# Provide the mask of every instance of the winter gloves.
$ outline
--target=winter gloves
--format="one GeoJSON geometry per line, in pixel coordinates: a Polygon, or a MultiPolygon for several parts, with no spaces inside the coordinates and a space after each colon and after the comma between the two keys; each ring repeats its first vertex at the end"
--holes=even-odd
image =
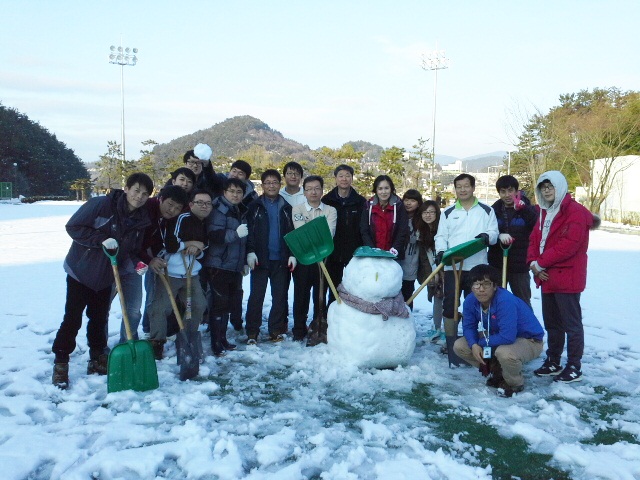
{"type": "Polygon", "coordinates": [[[247,224],[241,224],[237,227],[236,231],[239,238],[243,238],[247,236],[248,234],[248,228],[247,224]]]}
{"type": "Polygon", "coordinates": [[[515,240],[510,234],[506,233],[503,233],[499,234],[499,240],[502,244],[507,245],[511,245],[514,241],[515,240]]]}
{"type": "Polygon", "coordinates": [[[489,246],[489,237],[487,233],[480,233],[474,238],[482,238],[486,246],[489,246]]]}
{"type": "Polygon", "coordinates": [[[252,252],[247,255],[247,264],[251,270],[255,269],[255,267],[258,263],[256,253],[252,252]]]}

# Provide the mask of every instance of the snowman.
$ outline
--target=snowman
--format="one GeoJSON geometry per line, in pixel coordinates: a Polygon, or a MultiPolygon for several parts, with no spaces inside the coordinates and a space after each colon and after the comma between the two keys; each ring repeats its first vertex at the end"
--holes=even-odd
{"type": "Polygon", "coordinates": [[[368,247],[359,247],[345,269],[342,283],[337,287],[341,302],[334,302],[330,305],[327,318],[328,324],[327,338],[329,350],[349,362],[363,368],[394,368],[408,362],[413,353],[415,346],[416,332],[413,318],[400,293],[402,284],[402,268],[394,259],[394,255],[384,250],[368,247]]]}

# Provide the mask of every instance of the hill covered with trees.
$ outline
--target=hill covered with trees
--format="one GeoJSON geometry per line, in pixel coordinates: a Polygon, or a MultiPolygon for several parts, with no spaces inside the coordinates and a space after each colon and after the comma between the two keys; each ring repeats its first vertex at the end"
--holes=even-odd
{"type": "Polygon", "coordinates": [[[80,180],[90,178],[87,169],[79,157],[53,134],[43,127],[15,109],[6,107],[0,104],[0,181],[14,182],[13,193],[28,196],[69,195],[72,189],[71,185],[80,180]]]}

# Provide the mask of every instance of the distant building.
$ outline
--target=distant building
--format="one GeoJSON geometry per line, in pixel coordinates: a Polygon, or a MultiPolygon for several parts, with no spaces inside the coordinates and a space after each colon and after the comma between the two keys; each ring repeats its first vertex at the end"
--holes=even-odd
{"type": "Polygon", "coordinates": [[[463,164],[462,160],[457,160],[453,163],[445,165],[442,165],[442,171],[445,172],[459,173],[463,173],[463,164]]]}

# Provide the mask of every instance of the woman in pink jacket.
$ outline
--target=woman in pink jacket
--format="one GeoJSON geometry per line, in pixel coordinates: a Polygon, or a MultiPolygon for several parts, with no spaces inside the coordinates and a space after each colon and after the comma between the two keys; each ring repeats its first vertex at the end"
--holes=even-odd
{"type": "Polygon", "coordinates": [[[584,332],[580,302],[580,296],[586,285],[589,232],[594,222],[594,218],[590,211],[578,203],[570,196],[566,179],[560,171],[548,171],[539,176],[535,193],[539,207],[539,217],[531,235],[527,258],[537,286],[542,288],[542,311],[545,328],[547,332],[547,357],[542,366],[533,372],[538,376],[553,376],[555,381],[568,383],[582,380],[581,363],[584,347],[584,332]],[[563,370],[560,362],[565,342],[565,335],[567,342],[567,364],[563,370]]]}

